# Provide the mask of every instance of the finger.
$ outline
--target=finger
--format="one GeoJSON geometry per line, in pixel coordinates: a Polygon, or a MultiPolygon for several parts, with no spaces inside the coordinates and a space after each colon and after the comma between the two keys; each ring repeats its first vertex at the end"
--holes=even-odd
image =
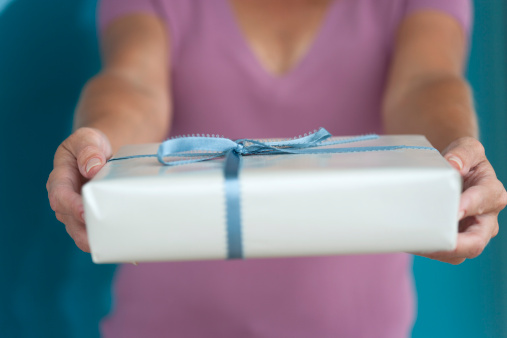
{"type": "Polygon", "coordinates": [[[82,201],[82,197],[74,191],[64,186],[59,186],[54,188],[51,193],[49,198],[52,209],[57,213],[68,216],[71,216],[75,219],[84,222],[83,213],[84,211],[82,201]]]}
{"type": "Polygon", "coordinates": [[[498,226],[497,217],[493,214],[488,214],[486,215],[465,219],[463,222],[467,223],[468,219],[473,219],[464,231],[458,234],[457,248],[453,251],[451,253],[450,257],[475,258],[480,255],[489,242],[495,231],[498,226]]]}
{"type": "Polygon", "coordinates": [[[49,177],[47,186],[48,192],[48,196],[51,208],[57,213],[68,215],[72,215],[76,220],[84,221],[82,216],[83,212],[83,207],[81,195],[79,193],[81,184],[80,179],[80,175],[76,168],[58,167],[53,170],[49,177]]]}
{"type": "Polygon", "coordinates": [[[453,257],[447,252],[441,252],[427,253],[418,252],[414,253],[411,253],[411,254],[423,257],[432,259],[451,264],[456,265],[463,263],[466,259],[465,258],[453,257]]]}
{"type": "Polygon", "coordinates": [[[64,224],[65,224],[66,216],[68,215],[64,214],[63,214],[59,212],[55,212],[55,215],[58,221],[64,224]]]}
{"type": "Polygon", "coordinates": [[[465,190],[462,194],[459,207],[461,219],[465,218],[469,216],[481,215],[493,212],[498,212],[505,207],[506,199],[506,194],[502,184],[496,179],[485,179],[480,181],[480,185],[475,185],[465,190]]]}
{"type": "Polygon", "coordinates": [[[464,258],[444,258],[446,259],[441,259],[440,261],[454,265],[458,265],[462,263],[467,259],[464,258]]]}
{"type": "Polygon", "coordinates": [[[480,163],[485,160],[485,153],[484,148],[479,141],[471,137],[464,137],[466,138],[461,138],[453,142],[443,151],[444,157],[448,160],[450,164],[458,170],[462,176],[466,175],[471,169],[480,163]]]}
{"type": "Polygon", "coordinates": [[[470,259],[479,256],[497,231],[498,227],[497,217],[494,214],[477,217],[471,217],[466,219],[461,222],[460,226],[461,228],[464,222],[464,231],[458,234],[457,246],[455,250],[449,251],[441,251],[429,253],[415,253],[418,255],[437,260],[453,264],[461,264],[466,258],[470,259]]]}
{"type": "MultiPolygon", "coordinates": [[[[100,169],[112,155],[112,152],[110,144],[107,138],[103,133],[96,129],[90,128],[80,128],[65,141],[61,146],[69,151],[77,162],[77,166],[82,176],[88,179],[92,178],[100,169]]],[[[67,159],[66,164],[70,163],[67,159]]]]}
{"type": "Polygon", "coordinates": [[[77,221],[69,215],[60,215],[60,217],[63,221],[67,232],[74,241],[77,247],[85,252],[90,252],[90,248],[86,228],[84,223],[77,221]]]}

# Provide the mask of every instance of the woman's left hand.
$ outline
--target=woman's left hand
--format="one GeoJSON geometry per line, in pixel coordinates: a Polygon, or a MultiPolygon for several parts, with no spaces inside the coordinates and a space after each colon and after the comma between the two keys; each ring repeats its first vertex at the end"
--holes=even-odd
{"type": "Polygon", "coordinates": [[[507,193],[502,183],[497,179],[494,169],[486,158],[484,148],[479,141],[471,137],[463,137],[451,143],[442,153],[452,166],[458,170],[463,178],[463,188],[459,208],[459,230],[457,246],[455,250],[447,252],[437,252],[421,255],[426,257],[458,265],[468,258],[475,258],[481,254],[491,238],[497,235],[499,230],[498,219],[498,214],[507,204],[507,193]]]}

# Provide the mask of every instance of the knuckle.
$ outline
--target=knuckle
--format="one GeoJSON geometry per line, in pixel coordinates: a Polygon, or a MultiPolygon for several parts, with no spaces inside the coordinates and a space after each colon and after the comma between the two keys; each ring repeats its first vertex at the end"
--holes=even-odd
{"type": "Polygon", "coordinates": [[[69,137],[69,139],[76,140],[85,140],[93,142],[99,143],[101,139],[101,133],[97,130],[93,128],[86,127],[82,127],[78,129],[69,137]]]}
{"type": "Polygon", "coordinates": [[[444,154],[446,154],[446,157],[453,155],[458,156],[464,163],[478,157],[484,157],[484,148],[482,144],[476,139],[472,137],[463,137],[454,141],[444,150],[444,154]]]}
{"type": "Polygon", "coordinates": [[[56,212],[58,212],[59,211],[61,207],[60,205],[58,191],[59,189],[56,188],[49,191],[48,196],[50,204],[51,209],[56,212]]]}
{"type": "Polygon", "coordinates": [[[46,183],[46,189],[49,195],[50,188],[51,174],[50,175],[46,183]]]}
{"type": "Polygon", "coordinates": [[[84,244],[82,240],[78,238],[75,238],[74,240],[75,244],[79,249],[83,250],[84,244]]]}
{"type": "Polygon", "coordinates": [[[46,183],[46,189],[48,193],[49,194],[55,181],[57,181],[58,177],[58,171],[55,167],[50,173],[48,177],[48,179],[46,183]]]}
{"type": "Polygon", "coordinates": [[[65,220],[64,215],[58,212],[55,212],[56,219],[60,222],[64,224],[65,224],[65,220]]]}
{"type": "Polygon", "coordinates": [[[81,161],[82,160],[88,160],[88,158],[89,158],[95,155],[95,156],[100,154],[100,150],[95,146],[91,145],[88,145],[82,149],[78,155],[78,159],[81,161]]]}
{"type": "Polygon", "coordinates": [[[471,146],[474,152],[480,154],[480,155],[484,155],[485,153],[485,149],[481,142],[480,143],[477,139],[471,138],[470,137],[471,141],[471,146]]]}
{"type": "Polygon", "coordinates": [[[90,252],[89,245],[87,239],[84,237],[86,236],[79,236],[79,237],[74,239],[76,246],[81,250],[85,252],[90,252]]]}
{"type": "Polygon", "coordinates": [[[476,242],[470,249],[467,258],[475,258],[482,254],[483,251],[485,247],[485,241],[481,240],[476,242]]]}
{"type": "Polygon", "coordinates": [[[497,236],[499,232],[499,228],[498,223],[497,223],[492,232],[492,238],[497,236]]]}
{"type": "Polygon", "coordinates": [[[484,157],[485,153],[485,150],[481,142],[476,139],[472,137],[463,137],[457,140],[456,140],[450,144],[449,148],[457,151],[461,153],[467,157],[467,158],[479,155],[480,157],[484,157]]]}
{"type": "Polygon", "coordinates": [[[66,210],[72,207],[73,203],[75,202],[73,197],[66,193],[65,187],[61,186],[57,186],[52,188],[48,194],[48,196],[51,208],[53,211],[66,214],[66,210]]]}
{"type": "Polygon", "coordinates": [[[502,190],[503,190],[500,195],[499,202],[500,206],[500,210],[504,209],[507,205],[507,193],[503,187],[502,185],[502,190]]]}
{"type": "Polygon", "coordinates": [[[473,200],[476,207],[476,215],[480,215],[484,214],[487,205],[487,201],[486,201],[479,195],[477,195],[473,200]]]}

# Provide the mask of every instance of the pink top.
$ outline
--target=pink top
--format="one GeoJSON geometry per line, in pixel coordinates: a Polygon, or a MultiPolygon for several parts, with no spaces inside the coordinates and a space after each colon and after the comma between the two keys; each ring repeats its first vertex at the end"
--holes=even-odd
{"type": "MultiPolygon", "coordinates": [[[[292,137],[322,126],[335,135],[351,135],[382,131],[380,108],[396,28],[404,16],[417,10],[430,9],[442,11],[456,18],[467,32],[470,26],[471,10],[469,0],[336,0],[330,7],[318,34],[306,55],[288,74],[278,77],[267,72],[259,62],[244,39],[227,0],[101,0],[99,23],[101,30],[116,17],[136,12],[152,13],[166,21],[171,40],[171,73],[174,116],[172,134],[213,133],[232,138],[292,137]]],[[[115,301],[112,313],[103,321],[102,330],[105,337],[293,337],[405,337],[410,334],[415,312],[410,256],[406,254],[225,261],[150,263],[121,266],[115,279],[115,301]]]]}

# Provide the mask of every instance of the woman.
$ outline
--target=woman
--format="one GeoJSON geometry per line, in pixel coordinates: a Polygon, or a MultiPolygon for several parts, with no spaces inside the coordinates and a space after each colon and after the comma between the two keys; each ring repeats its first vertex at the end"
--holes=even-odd
{"type": "MultiPolygon", "coordinates": [[[[169,134],[213,133],[235,138],[291,137],[322,126],[335,135],[373,133],[423,133],[464,177],[465,186],[460,205],[460,231],[457,250],[450,252],[431,253],[428,257],[455,264],[479,255],[498,230],[497,215],[507,202],[507,195],[486,158],[477,137],[477,128],[470,90],[462,75],[465,61],[470,20],[470,3],[465,0],[444,1],[438,0],[255,0],[102,0],[100,14],[104,69],[86,84],[76,112],[75,131],[57,150],[54,169],[48,181],[49,198],[56,215],[82,250],[89,251],[80,193],[81,185],[96,174],[113,152],[124,144],[158,142],[169,134]]],[[[209,262],[159,263],[121,266],[115,282],[115,307],[102,326],[105,337],[404,337],[409,335],[414,318],[413,289],[409,254],[209,262]]]]}

